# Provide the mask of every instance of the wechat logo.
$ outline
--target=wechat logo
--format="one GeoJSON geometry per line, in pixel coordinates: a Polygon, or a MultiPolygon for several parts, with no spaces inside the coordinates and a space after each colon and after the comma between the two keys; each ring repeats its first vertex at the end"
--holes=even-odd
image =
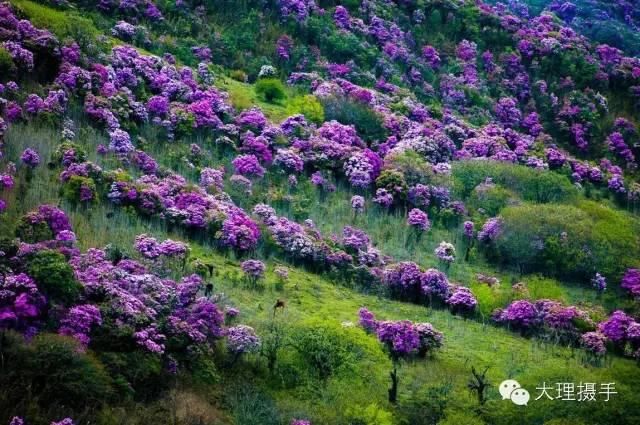
{"type": "Polygon", "coordinates": [[[527,405],[530,398],[530,394],[526,389],[522,388],[518,382],[514,380],[506,380],[501,383],[499,387],[499,391],[503,399],[509,399],[515,404],[520,406],[527,405]]]}

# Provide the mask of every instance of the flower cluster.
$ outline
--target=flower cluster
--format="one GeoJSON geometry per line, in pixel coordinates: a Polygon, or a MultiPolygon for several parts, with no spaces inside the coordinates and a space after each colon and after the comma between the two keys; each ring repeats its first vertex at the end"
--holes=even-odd
{"type": "Polygon", "coordinates": [[[441,241],[434,251],[434,253],[439,260],[447,264],[451,263],[455,261],[455,257],[456,251],[454,245],[445,241],[441,241]]]}
{"type": "Polygon", "coordinates": [[[429,230],[431,226],[427,213],[417,208],[413,208],[415,209],[410,210],[408,214],[407,221],[407,225],[411,226],[419,230],[425,231],[429,230]]]}
{"type": "Polygon", "coordinates": [[[256,335],[255,331],[252,327],[244,325],[239,325],[237,326],[231,327],[226,330],[227,347],[231,353],[238,354],[253,352],[260,348],[260,338],[256,335]]]}
{"type": "Polygon", "coordinates": [[[443,338],[443,334],[437,330],[429,323],[413,323],[409,321],[380,321],[376,320],[374,315],[365,308],[359,310],[360,324],[366,331],[375,332],[379,341],[385,345],[392,359],[397,360],[414,356],[424,357],[429,353],[442,346],[443,338]]]}

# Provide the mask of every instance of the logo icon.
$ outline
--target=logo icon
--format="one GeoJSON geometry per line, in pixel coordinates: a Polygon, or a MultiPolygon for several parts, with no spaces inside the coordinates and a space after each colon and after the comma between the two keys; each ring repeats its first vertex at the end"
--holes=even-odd
{"type": "Polygon", "coordinates": [[[527,405],[530,398],[530,395],[528,391],[520,386],[520,384],[515,380],[510,379],[502,382],[499,387],[499,391],[501,395],[503,400],[509,399],[515,404],[520,406],[527,405]]]}

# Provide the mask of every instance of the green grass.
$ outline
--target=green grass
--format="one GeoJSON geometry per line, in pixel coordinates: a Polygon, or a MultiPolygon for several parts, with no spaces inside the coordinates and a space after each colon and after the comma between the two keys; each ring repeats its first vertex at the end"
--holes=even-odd
{"type": "Polygon", "coordinates": [[[91,20],[77,12],[73,11],[61,11],[37,3],[29,0],[11,0],[10,2],[19,12],[27,17],[36,27],[48,29],[62,41],[68,39],[72,39],[78,42],[81,46],[85,46],[95,41],[100,33],[91,20]]]}
{"type": "MultiPolygon", "coordinates": [[[[224,76],[218,76],[215,82],[216,86],[221,89],[228,92],[231,103],[236,109],[241,110],[248,109],[254,105],[259,107],[268,118],[275,123],[279,123],[289,116],[287,112],[286,103],[286,99],[278,103],[270,103],[266,102],[256,93],[252,84],[240,82],[224,76]]],[[[293,91],[287,89],[287,97],[293,97],[293,91]]]]}

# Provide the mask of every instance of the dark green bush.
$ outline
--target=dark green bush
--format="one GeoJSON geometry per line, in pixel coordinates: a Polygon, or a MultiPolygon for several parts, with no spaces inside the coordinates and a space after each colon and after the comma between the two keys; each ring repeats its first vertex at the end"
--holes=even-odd
{"type": "Polygon", "coordinates": [[[46,222],[40,221],[34,224],[26,217],[22,217],[19,221],[16,227],[16,235],[21,241],[29,243],[35,243],[54,239],[53,233],[46,222]]]}
{"type": "Polygon", "coordinates": [[[63,254],[56,251],[48,250],[43,250],[34,254],[27,259],[26,269],[29,275],[35,279],[39,287],[49,299],[55,302],[60,302],[64,304],[69,304],[76,300],[82,290],[82,285],[76,281],[73,270],[66,260],[63,254]]]}
{"type": "MultiPolygon", "coordinates": [[[[137,401],[148,401],[152,400],[161,394],[166,388],[169,383],[160,358],[154,354],[137,350],[130,352],[101,352],[99,355],[100,359],[113,378],[113,386],[120,399],[133,399],[137,401]]],[[[108,341],[104,341],[99,344],[107,349],[108,341]]]]}
{"type": "Polygon", "coordinates": [[[59,414],[70,409],[79,413],[94,410],[104,403],[108,403],[112,395],[112,382],[103,365],[90,353],[83,352],[78,342],[71,338],[54,334],[42,333],[27,343],[21,334],[7,333],[3,341],[2,352],[4,369],[0,375],[0,387],[12,390],[0,392],[0,412],[10,412],[27,402],[34,401],[42,411],[55,411],[59,414]]]}
{"type": "Polygon", "coordinates": [[[578,195],[578,190],[570,181],[568,177],[551,171],[538,170],[523,166],[491,161],[462,161],[454,162],[452,171],[455,194],[466,199],[477,185],[485,181],[488,176],[493,182],[509,189],[520,195],[525,200],[541,203],[556,202],[566,202],[576,199],[578,195]]]}
{"type": "Polygon", "coordinates": [[[258,80],[255,85],[255,90],[257,94],[263,97],[265,101],[272,103],[277,101],[282,100],[286,97],[285,90],[283,83],[279,80],[274,78],[264,78],[258,80]]]}
{"type": "Polygon", "coordinates": [[[0,46],[0,75],[5,76],[9,76],[14,72],[16,68],[11,55],[5,48],[0,46]]]}

